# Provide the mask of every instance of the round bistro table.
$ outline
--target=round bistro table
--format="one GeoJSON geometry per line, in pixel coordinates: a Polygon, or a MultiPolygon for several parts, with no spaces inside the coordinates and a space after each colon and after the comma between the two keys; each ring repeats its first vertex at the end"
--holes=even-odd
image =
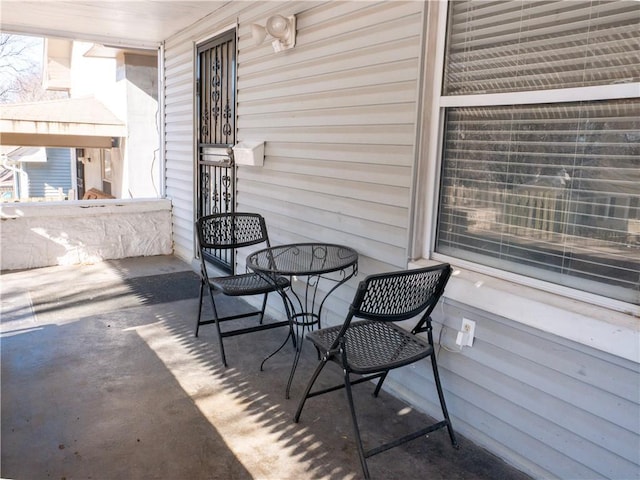
{"type": "Polygon", "coordinates": [[[326,300],[334,291],[357,273],[358,254],[354,249],[342,245],[323,243],[297,243],[270,247],[251,253],[247,258],[246,263],[248,268],[270,281],[280,276],[287,276],[291,281],[290,288],[277,288],[282,298],[291,329],[281,346],[263,360],[261,370],[265,362],[281,350],[292,335],[295,348],[295,354],[286,389],[286,398],[289,398],[290,388],[300,356],[305,332],[321,325],[322,310],[326,300]],[[321,283],[328,284],[328,290],[318,289],[321,283]]]}

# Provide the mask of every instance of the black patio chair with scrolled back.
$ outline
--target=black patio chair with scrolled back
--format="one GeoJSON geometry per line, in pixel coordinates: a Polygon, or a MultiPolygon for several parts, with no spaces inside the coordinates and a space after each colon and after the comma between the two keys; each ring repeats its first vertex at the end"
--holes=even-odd
{"type": "Polygon", "coordinates": [[[306,400],[312,397],[345,388],[353,425],[360,461],[365,478],[370,478],[366,459],[433,431],[446,427],[453,446],[457,448],[457,442],[449,417],[440,380],[434,351],[431,319],[430,315],[438,302],[451,274],[451,268],[447,263],[435,266],[412,270],[370,275],[360,282],[346,318],[342,325],[321,329],[308,333],[306,338],[315,345],[321,357],[320,362],[310,379],[296,411],[294,421],[298,422],[306,400]],[[377,396],[390,370],[408,365],[430,356],[436,387],[444,419],[393,441],[369,450],[364,450],[353,401],[352,385],[378,378],[373,394],[377,396]],[[337,363],[343,370],[343,383],[311,392],[312,388],[323,368],[330,361],[337,363]],[[408,331],[394,323],[413,318],[419,318],[413,330],[408,331]],[[416,335],[423,332],[427,333],[426,340],[416,335]]]}
{"type": "Polygon", "coordinates": [[[201,325],[216,324],[220,351],[223,364],[226,368],[227,362],[224,347],[223,338],[284,326],[290,326],[288,320],[276,322],[263,323],[268,294],[282,288],[288,288],[290,281],[284,277],[278,277],[267,279],[255,273],[249,273],[212,277],[208,274],[205,249],[235,250],[256,245],[270,246],[265,220],[260,214],[242,212],[213,214],[201,217],[196,222],[196,226],[201,266],[201,275],[198,318],[195,333],[196,338],[201,325]],[[233,297],[263,295],[262,305],[260,309],[252,308],[244,313],[220,316],[215,299],[214,291],[233,297]],[[222,330],[221,323],[254,316],[258,316],[258,325],[222,330]],[[206,286],[212,304],[213,318],[202,320],[203,295],[206,286]]]}

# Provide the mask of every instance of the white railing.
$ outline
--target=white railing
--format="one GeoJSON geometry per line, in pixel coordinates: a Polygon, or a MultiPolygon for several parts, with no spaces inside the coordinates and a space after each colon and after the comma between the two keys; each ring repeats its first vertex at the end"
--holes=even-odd
{"type": "Polygon", "coordinates": [[[49,266],[99,262],[105,260],[132,257],[171,254],[173,250],[171,218],[171,201],[166,199],[117,199],[113,200],[92,200],[67,202],[17,203],[0,205],[0,261],[2,270],[28,269],[49,266]]]}

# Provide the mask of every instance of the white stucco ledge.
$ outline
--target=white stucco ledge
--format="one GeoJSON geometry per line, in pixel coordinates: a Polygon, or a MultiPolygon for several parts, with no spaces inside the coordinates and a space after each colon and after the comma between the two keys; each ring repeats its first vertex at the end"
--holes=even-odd
{"type": "MultiPolygon", "coordinates": [[[[445,297],[473,307],[537,329],[640,364],[640,307],[630,305],[628,311],[619,311],[519,284],[452,265],[454,271],[445,291],[445,297]]],[[[438,263],[437,261],[421,259],[409,264],[409,268],[416,268],[438,263]]]]}
{"type": "Polygon", "coordinates": [[[28,269],[48,266],[93,263],[105,260],[140,256],[165,255],[172,253],[171,201],[166,199],[107,199],[77,201],[4,204],[0,206],[0,261],[2,270],[28,269]]]}

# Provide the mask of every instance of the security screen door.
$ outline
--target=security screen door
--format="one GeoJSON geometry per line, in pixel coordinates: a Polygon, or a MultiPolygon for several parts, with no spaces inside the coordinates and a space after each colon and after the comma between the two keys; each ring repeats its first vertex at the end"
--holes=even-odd
{"type": "MultiPolygon", "coordinates": [[[[197,153],[197,200],[196,211],[197,217],[214,213],[234,212],[235,208],[235,167],[231,147],[235,144],[236,136],[235,108],[236,100],[235,74],[236,70],[236,31],[232,30],[202,44],[197,47],[196,89],[197,97],[197,115],[196,136],[198,144],[197,153]]],[[[235,264],[233,251],[213,250],[206,253],[207,259],[231,273],[235,264]]]]}

